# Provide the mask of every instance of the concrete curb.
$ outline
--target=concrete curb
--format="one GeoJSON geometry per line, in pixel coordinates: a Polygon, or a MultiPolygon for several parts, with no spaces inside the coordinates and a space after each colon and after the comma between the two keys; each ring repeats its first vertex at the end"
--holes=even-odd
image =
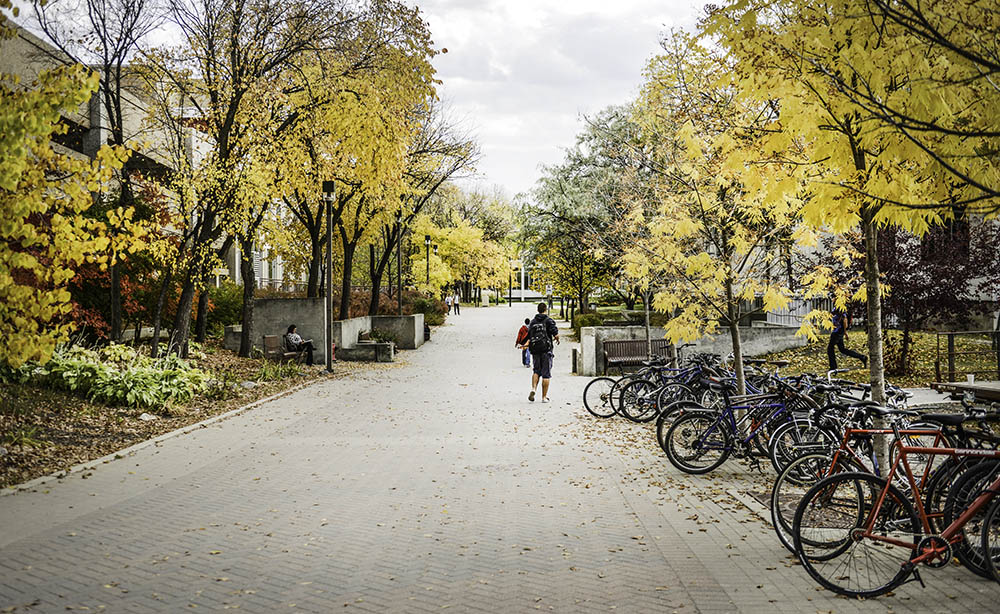
{"type": "Polygon", "coordinates": [[[79,464],[62,471],[39,477],[20,484],[6,487],[0,490],[0,497],[9,496],[28,491],[35,491],[41,486],[53,481],[58,481],[86,470],[93,470],[99,465],[126,458],[144,449],[170,439],[184,435],[249,411],[259,406],[323,381],[337,378],[334,376],[300,384],[289,389],[229,411],[193,424],[185,426],[96,459],[79,464]]]}

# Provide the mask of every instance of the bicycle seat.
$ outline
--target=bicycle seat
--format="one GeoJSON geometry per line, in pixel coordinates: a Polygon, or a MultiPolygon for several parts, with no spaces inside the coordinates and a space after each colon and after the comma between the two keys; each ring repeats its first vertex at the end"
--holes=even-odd
{"type": "Polygon", "coordinates": [[[929,422],[933,422],[948,426],[956,426],[963,423],[969,418],[966,414],[931,413],[930,413],[921,415],[921,419],[929,422]]]}
{"type": "Polygon", "coordinates": [[[860,401],[853,401],[849,403],[849,406],[853,408],[874,408],[881,407],[880,404],[873,400],[862,400],[860,401]]]}
{"type": "Polygon", "coordinates": [[[744,362],[746,364],[753,365],[757,366],[762,365],[767,363],[767,361],[763,359],[745,359],[744,362]]]}
{"type": "Polygon", "coordinates": [[[838,386],[820,383],[817,383],[812,386],[812,390],[815,392],[824,393],[838,393],[843,390],[838,386]]]}
{"type": "Polygon", "coordinates": [[[866,401],[852,405],[852,407],[862,408],[866,411],[881,417],[906,415],[911,416],[915,416],[920,415],[916,412],[911,410],[897,409],[890,408],[879,406],[872,401],[866,401]]]}
{"type": "Polygon", "coordinates": [[[772,365],[777,367],[782,368],[789,366],[791,362],[787,360],[778,360],[776,361],[768,361],[768,363],[772,365]]]}
{"type": "Polygon", "coordinates": [[[706,378],[699,380],[703,385],[715,391],[730,390],[735,388],[735,378],[725,378],[718,381],[706,378]]]}

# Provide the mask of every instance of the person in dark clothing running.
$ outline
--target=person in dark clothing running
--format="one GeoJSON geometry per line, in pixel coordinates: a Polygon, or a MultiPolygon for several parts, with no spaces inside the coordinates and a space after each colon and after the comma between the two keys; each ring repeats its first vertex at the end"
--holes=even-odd
{"type": "Polygon", "coordinates": [[[522,350],[522,363],[524,367],[529,368],[531,367],[531,355],[528,346],[528,332],[531,319],[526,318],[518,333],[515,344],[516,347],[522,350]]]}
{"type": "Polygon", "coordinates": [[[542,403],[549,403],[548,392],[551,375],[551,369],[553,357],[553,340],[557,345],[560,341],[557,323],[546,315],[547,305],[543,302],[538,305],[537,309],[538,313],[528,326],[528,348],[531,354],[533,366],[532,383],[532,388],[528,398],[532,403],[535,399],[536,389],[540,379],[542,383],[542,403]]]}
{"type": "Polygon", "coordinates": [[[838,309],[833,309],[833,323],[834,327],[829,340],[827,351],[828,351],[829,365],[831,370],[837,369],[837,363],[835,349],[839,349],[840,353],[861,360],[864,366],[867,367],[867,357],[846,347],[845,343],[850,325],[850,316],[845,312],[838,309]]]}

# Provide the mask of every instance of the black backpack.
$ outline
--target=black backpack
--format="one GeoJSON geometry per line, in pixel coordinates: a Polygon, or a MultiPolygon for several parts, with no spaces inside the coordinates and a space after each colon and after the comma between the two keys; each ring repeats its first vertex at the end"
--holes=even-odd
{"type": "Polygon", "coordinates": [[[528,345],[530,353],[535,354],[543,354],[552,350],[552,341],[549,336],[547,330],[547,319],[533,320],[529,326],[528,331],[528,345]]]}

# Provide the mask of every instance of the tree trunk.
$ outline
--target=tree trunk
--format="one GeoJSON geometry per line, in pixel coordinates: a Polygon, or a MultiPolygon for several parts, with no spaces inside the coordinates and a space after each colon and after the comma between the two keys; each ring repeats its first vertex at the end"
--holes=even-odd
{"type": "Polygon", "coordinates": [[[909,322],[905,322],[903,327],[900,362],[900,375],[909,373],[909,350],[911,345],[912,339],[909,322]]]}
{"type": "Polygon", "coordinates": [[[866,254],[865,265],[865,276],[867,300],[867,321],[869,370],[872,399],[879,403],[885,403],[885,382],[882,340],[882,315],[880,289],[879,267],[877,255],[877,227],[874,221],[875,209],[866,206],[862,214],[862,229],[864,233],[866,254]]]}
{"type": "MultiPolygon", "coordinates": [[[[375,249],[373,244],[369,245],[370,251],[370,264],[369,269],[372,287],[369,309],[369,315],[377,315],[380,303],[382,279],[391,258],[391,250],[386,251],[390,256],[389,258],[384,255],[376,261],[375,256],[375,249]]],[[[390,276],[390,289],[391,287],[391,274],[390,276]]]]}
{"type": "MultiPolygon", "coordinates": [[[[255,287],[254,270],[252,258],[241,258],[241,275],[243,283],[243,299],[241,313],[241,331],[239,357],[249,357],[253,346],[253,341],[251,336],[252,330],[255,287]]],[[[240,241],[240,249],[243,254],[252,254],[252,241],[240,241]]]]}
{"type": "MultiPolygon", "coordinates": [[[[867,300],[866,320],[870,383],[872,400],[881,405],[886,402],[882,338],[882,321],[879,270],[877,254],[877,242],[878,230],[874,218],[877,209],[871,206],[863,208],[861,224],[865,239],[865,276],[867,300]]],[[[875,455],[880,467],[889,467],[888,438],[882,434],[874,438],[875,455]]],[[[885,428],[881,419],[875,421],[876,428],[885,428]]]]}
{"type": "Polygon", "coordinates": [[[650,326],[650,306],[649,293],[648,290],[643,292],[643,299],[645,322],[645,335],[647,347],[647,359],[652,359],[651,331],[650,326]]]}
{"type": "Polygon", "coordinates": [[[195,323],[195,337],[197,342],[202,343],[205,341],[207,334],[207,315],[209,294],[208,293],[206,280],[202,280],[202,288],[199,292],[195,323]]]}
{"type": "Polygon", "coordinates": [[[182,358],[187,358],[187,342],[190,331],[191,319],[191,311],[194,300],[194,295],[196,290],[195,281],[197,275],[196,266],[192,264],[189,268],[179,297],[170,344],[167,352],[175,352],[182,358]]]}
{"type": "Polygon", "coordinates": [[[351,287],[352,283],[353,261],[356,244],[347,242],[346,235],[342,229],[343,251],[343,268],[341,294],[341,301],[338,319],[342,320],[350,318],[351,287]]]}
{"type": "Polygon", "coordinates": [[[167,292],[172,281],[173,271],[172,267],[165,272],[158,294],[157,302],[154,309],[153,322],[153,335],[151,341],[151,349],[150,353],[152,358],[157,358],[158,354],[159,338],[161,329],[163,312],[165,304],[167,292]]]}
{"type": "Polygon", "coordinates": [[[110,341],[116,343],[121,339],[122,329],[121,296],[120,269],[120,264],[116,262],[110,266],[110,341]]]}
{"type": "Polygon", "coordinates": [[[731,278],[726,280],[726,286],[727,307],[728,317],[728,322],[733,350],[733,365],[737,380],[738,392],[741,396],[746,394],[746,387],[742,353],[741,336],[739,328],[739,317],[737,300],[734,296],[731,278]]]}
{"type": "MultiPolygon", "coordinates": [[[[323,249],[325,245],[325,239],[321,239],[317,236],[311,236],[311,252],[307,280],[307,298],[316,298],[320,296],[320,290],[322,279],[322,273],[321,266],[323,259],[323,249]]],[[[319,234],[318,228],[315,234],[319,234]]]]}

